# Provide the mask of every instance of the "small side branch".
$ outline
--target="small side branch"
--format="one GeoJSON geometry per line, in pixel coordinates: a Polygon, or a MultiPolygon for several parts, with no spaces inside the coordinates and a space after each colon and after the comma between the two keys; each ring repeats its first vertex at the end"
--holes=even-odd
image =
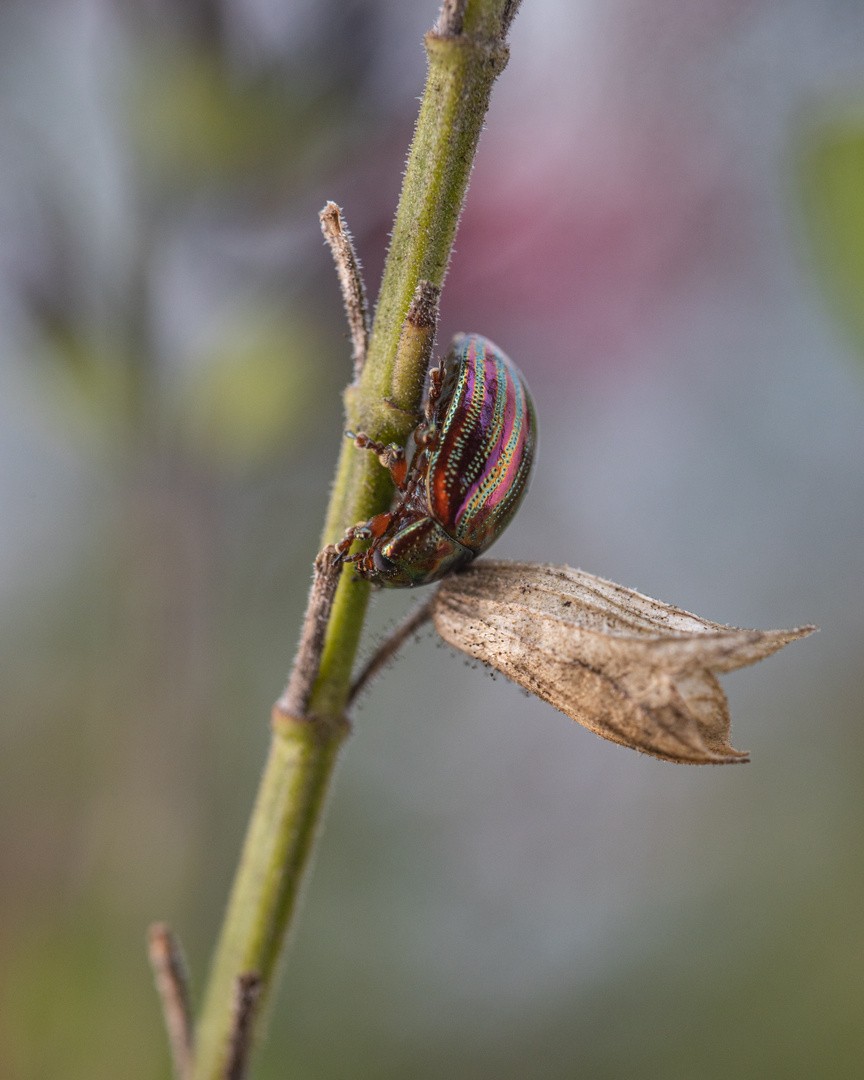
{"type": "Polygon", "coordinates": [[[365,689],[369,682],[381,672],[413,634],[417,632],[431,617],[433,600],[429,600],[420,605],[402,621],[372,655],[352,684],[348,701],[349,706],[354,703],[359,694],[365,689]]]}
{"type": "Polygon", "coordinates": [[[167,925],[163,923],[155,923],[148,930],[148,953],[158,992],[162,1002],[163,1014],[168,1034],[172,1060],[177,1080],[189,1080],[192,1074],[194,1053],[193,1028],[186,963],[179,942],[167,925]]]}
{"type": "Polygon", "coordinates": [[[235,1008],[229,1046],[229,1053],[225,1069],[224,1080],[243,1080],[249,1059],[255,1012],[261,995],[262,981],[259,973],[251,972],[238,977],[235,990],[235,1008]]]}
{"type": "Polygon", "coordinates": [[[332,544],[322,550],[316,558],[313,581],[303,627],[301,638],[293,668],[287,684],[275,707],[278,712],[297,719],[305,717],[314,684],[318,674],[328,623],[341,572],[341,566],[337,560],[337,549],[332,544]]]}
{"type": "Polygon", "coordinates": [[[331,250],[336,267],[353,344],[354,380],[358,379],[365,363],[370,330],[370,320],[365,285],[363,280],[361,267],[354,248],[352,238],[343,220],[340,208],[333,201],[329,201],[319,215],[323,235],[331,250]]]}

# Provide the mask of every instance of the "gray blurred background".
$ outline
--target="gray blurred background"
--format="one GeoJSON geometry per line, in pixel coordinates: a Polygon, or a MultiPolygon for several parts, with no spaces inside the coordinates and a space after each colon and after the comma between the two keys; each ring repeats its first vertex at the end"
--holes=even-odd
{"type": "MultiPolygon", "coordinates": [[[[818,622],[821,634],[727,680],[735,746],[753,751],[746,767],[696,768],[659,763],[603,741],[425,637],[367,695],[346,750],[257,1076],[298,1080],[468,1080],[858,1078],[864,1069],[864,727],[861,722],[864,627],[864,6],[845,0],[524,0],[487,123],[443,301],[440,343],[458,331],[482,331],[512,355],[530,381],[541,422],[540,456],[530,495],[494,555],[574,564],[720,622],[764,628],[818,622]]],[[[343,206],[375,292],[426,68],[421,36],[437,16],[436,0],[148,0],[5,0],[0,16],[0,1077],[11,1080],[136,1080],[170,1075],[144,944],[147,922],[166,918],[183,937],[199,995],[268,740],[268,716],[293,652],[341,432],[340,393],[351,368],[338,288],[316,217],[328,197],[343,206]]],[[[417,598],[385,592],[376,601],[366,650],[417,598]]]]}

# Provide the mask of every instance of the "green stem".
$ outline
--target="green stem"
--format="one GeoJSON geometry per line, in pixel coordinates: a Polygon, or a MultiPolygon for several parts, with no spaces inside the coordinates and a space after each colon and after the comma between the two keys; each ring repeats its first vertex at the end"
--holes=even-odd
{"type": "Polygon", "coordinates": [[[337,753],[348,725],[322,730],[317,722],[288,721],[275,730],[231,897],[229,911],[210,978],[210,993],[198,1028],[194,1077],[222,1078],[227,1060],[235,1005],[235,988],[238,977],[247,972],[259,972],[264,991],[272,985],[285,931],[295,906],[299,887],[337,753]]]}
{"type": "MultiPolygon", "coordinates": [[[[369,585],[344,571],[335,598],[307,718],[276,715],[273,739],[213,963],[197,1034],[194,1080],[223,1080],[230,1051],[238,977],[254,972],[261,977],[261,1000],[272,991],[275,971],[323,805],[337,752],[349,729],[344,716],[353,665],[368,602],[369,585]]],[[[420,281],[442,285],[493,83],[508,59],[503,37],[513,13],[513,0],[466,0],[460,35],[433,30],[425,37],[430,70],[408,164],[366,363],[360,378],[345,393],[347,426],[383,442],[405,443],[418,421],[425,371],[405,372],[403,355],[397,372],[397,350],[405,316],[420,281]]],[[[338,541],[348,527],[388,508],[394,494],[389,475],[372,454],[356,450],[346,439],[343,443],[323,537],[324,545],[338,541]]]]}

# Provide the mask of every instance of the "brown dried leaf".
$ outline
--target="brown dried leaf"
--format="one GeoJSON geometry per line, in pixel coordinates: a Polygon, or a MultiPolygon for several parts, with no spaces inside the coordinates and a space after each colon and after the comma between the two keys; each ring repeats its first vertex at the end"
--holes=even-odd
{"type": "Polygon", "coordinates": [[[432,613],[437,632],[451,645],[488,664],[603,737],[668,761],[697,764],[742,762],[749,757],[729,744],[730,718],[725,695],[714,674],[749,665],[817,629],[812,626],[776,631],[743,630],[712,623],[626,588],[565,566],[481,560],[442,582],[433,601],[432,613]]]}

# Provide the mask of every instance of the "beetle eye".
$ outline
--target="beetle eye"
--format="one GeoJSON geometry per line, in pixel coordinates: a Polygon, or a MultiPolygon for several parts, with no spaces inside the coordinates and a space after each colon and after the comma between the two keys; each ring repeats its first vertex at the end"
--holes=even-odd
{"type": "Polygon", "coordinates": [[[384,556],[379,549],[375,548],[372,553],[372,560],[377,571],[385,573],[392,571],[395,567],[391,560],[384,556]]]}

